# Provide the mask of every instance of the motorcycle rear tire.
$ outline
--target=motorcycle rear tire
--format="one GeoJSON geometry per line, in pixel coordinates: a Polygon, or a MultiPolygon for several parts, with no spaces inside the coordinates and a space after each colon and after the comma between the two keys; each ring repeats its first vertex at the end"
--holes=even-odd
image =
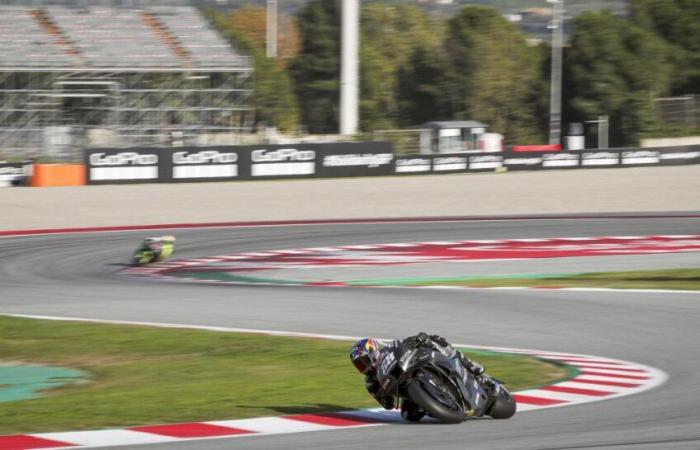
{"type": "Polygon", "coordinates": [[[502,387],[500,391],[488,413],[488,415],[495,419],[507,419],[513,416],[516,411],[516,401],[505,388],[502,387]]]}
{"type": "Polygon", "coordinates": [[[408,395],[413,402],[419,406],[431,416],[445,423],[455,424],[460,423],[466,420],[466,416],[462,410],[454,410],[450,408],[431,396],[423,387],[420,382],[415,381],[407,386],[408,395]]]}

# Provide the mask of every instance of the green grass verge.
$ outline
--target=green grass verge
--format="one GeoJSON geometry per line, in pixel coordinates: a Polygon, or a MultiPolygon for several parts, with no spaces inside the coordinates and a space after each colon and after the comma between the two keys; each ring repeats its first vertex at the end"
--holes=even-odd
{"type": "Polygon", "coordinates": [[[466,277],[421,280],[417,279],[404,281],[403,285],[429,286],[431,285],[481,287],[578,287],[601,288],[638,289],[700,290],[700,269],[672,269],[667,270],[630,271],[622,272],[588,273],[580,274],[549,276],[545,275],[534,278],[530,276],[521,278],[504,276],[490,278],[466,277]]]}
{"type": "MultiPolygon", "coordinates": [[[[42,398],[21,401],[0,403],[0,434],[75,430],[159,423],[239,418],[327,411],[377,406],[364,389],[362,378],[349,363],[348,354],[350,343],[314,339],[132,326],[33,320],[0,316],[0,362],[19,361],[80,369],[92,375],[89,382],[52,389],[42,398]]],[[[567,376],[566,368],[529,357],[485,352],[468,352],[485,365],[491,374],[505,381],[514,390],[541,385],[567,376]]]]}

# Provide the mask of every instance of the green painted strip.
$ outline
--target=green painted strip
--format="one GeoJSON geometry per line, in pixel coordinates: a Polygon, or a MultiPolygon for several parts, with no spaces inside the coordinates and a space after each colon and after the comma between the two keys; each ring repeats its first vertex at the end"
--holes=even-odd
{"type": "MultiPolygon", "coordinates": [[[[525,355],[518,353],[512,353],[504,351],[496,351],[481,349],[475,349],[467,347],[460,347],[458,350],[469,353],[471,357],[475,356],[482,357],[499,357],[504,358],[522,356],[526,356],[537,359],[561,368],[566,371],[567,374],[557,379],[549,380],[539,383],[534,383],[527,389],[536,389],[570,380],[581,374],[581,370],[577,367],[560,361],[542,358],[532,355],[525,355]]],[[[487,371],[488,373],[488,367],[486,367],[487,371]]]]}
{"type": "Polygon", "coordinates": [[[410,285],[424,283],[475,281],[485,281],[503,279],[541,279],[569,277],[579,275],[579,273],[546,273],[544,274],[515,274],[474,276],[442,277],[437,277],[433,278],[427,277],[396,278],[392,279],[367,279],[346,281],[347,284],[359,286],[376,285],[390,286],[405,285],[410,285]]]}
{"type": "Polygon", "coordinates": [[[293,285],[300,285],[304,284],[303,282],[291,280],[285,280],[265,278],[259,278],[247,276],[235,275],[229,272],[197,272],[175,271],[177,272],[172,272],[168,275],[184,278],[194,278],[204,280],[216,280],[220,281],[259,284],[263,283],[268,284],[293,285]]]}
{"type": "Polygon", "coordinates": [[[54,367],[35,365],[16,365],[0,365],[0,402],[7,402],[30,399],[39,397],[44,390],[59,387],[69,383],[84,380],[87,375],[81,371],[59,367],[54,367]]]}

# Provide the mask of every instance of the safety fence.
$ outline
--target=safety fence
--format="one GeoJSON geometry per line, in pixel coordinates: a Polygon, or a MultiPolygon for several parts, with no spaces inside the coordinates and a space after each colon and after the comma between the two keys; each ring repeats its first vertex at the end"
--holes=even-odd
{"type": "Polygon", "coordinates": [[[133,148],[96,148],[84,150],[84,165],[54,165],[21,163],[13,164],[0,164],[0,182],[23,184],[36,186],[137,183],[164,183],[296,178],[404,175],[561,169],[635,167],[692,164],[700,164],[700,146],[686,146],[655,148],[628,148],[567,151],[472,153],[417,155],[396,155],[390,143],[384,142],[366,142],[362,143],[336,143],[280,145],[231,146],[160,148],[147,147],[133,148]]]}

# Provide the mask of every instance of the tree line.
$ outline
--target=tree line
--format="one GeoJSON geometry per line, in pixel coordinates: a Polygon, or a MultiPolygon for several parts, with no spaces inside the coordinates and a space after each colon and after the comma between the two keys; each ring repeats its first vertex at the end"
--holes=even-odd
{"type": "MultiPolygon", "coordinates": [[[[426,121],[472,119],[488,123],[490,131],[502,133],[508,143],[545,143],[548,129],[550,47],[547,43],[533,43],[514,24],[507,21],[498,9],[485,6],[465,6],[449,19],[432,16],[416,6],[363,2],[361,13],[360,64],[360,127],[367,132],[378,129],[417,127],[426,121]]],[[[574,29],[564,50],[563,123],[580,122],[606,115],[610,117],[610,143],[615,146],[634,145],[645,135],[665,130],[655,114],[654,102],[657,97],[700,92],[700,5],[697,0],[629,0],[629,17],[617,17],[606,11],[581,13],[569,22],[574,29]]],[[[334,133],[338,132],[340,65],[341,0],[311,0],[292,21],[282,18],[281,41],[287,45],[278,60],[265,58],[264,8],[246,8],[228,13],[207,11],[214,25],[238,47],[254,57],[254,91],[257,123],[277,126],[284,131],[304,130],[310,133],[334,133]]]]}

